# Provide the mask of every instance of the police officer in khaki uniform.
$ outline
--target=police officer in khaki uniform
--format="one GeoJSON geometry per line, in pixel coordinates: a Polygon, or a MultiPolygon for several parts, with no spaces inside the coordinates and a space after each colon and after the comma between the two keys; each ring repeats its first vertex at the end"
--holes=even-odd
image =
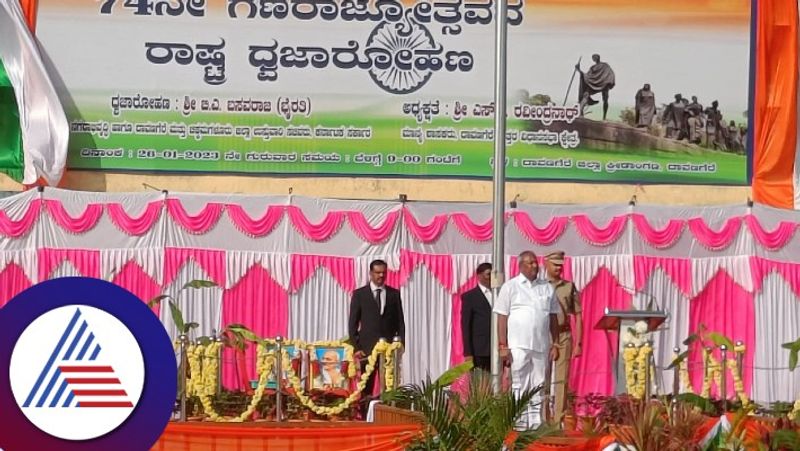
{"type": "Polygon", "coordinates": [[[570,361],[572,357],[578,357],[581,353],[582,326],[581,309],[579,294],[573,283],[562,279],[564,260],[564,252],[558,251],[546,255],[546,267],[548,279],[553,287],[561,308],[557,316],[560,331],[557,344],[559,357],[555,362],[554,389],[555,403],[554,420],[559,425],[563,417],[567,394],[570,361]],[[571,329],[569,315],[575,316],[575,330],[571,329]]]}

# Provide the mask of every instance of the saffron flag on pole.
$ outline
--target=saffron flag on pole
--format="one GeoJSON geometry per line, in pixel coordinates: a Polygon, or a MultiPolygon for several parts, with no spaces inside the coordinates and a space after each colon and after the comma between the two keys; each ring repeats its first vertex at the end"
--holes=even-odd
{"type": "Polygon", "coordinates": [[[58,184],[63,174],[66,164],[69,127],[63,108],[43,63],[36,43],[27,25],[18,0],[0,0],[0,170],[15,180],[27,185],[34,185],[40,178],[53,187],[58,184]]]}

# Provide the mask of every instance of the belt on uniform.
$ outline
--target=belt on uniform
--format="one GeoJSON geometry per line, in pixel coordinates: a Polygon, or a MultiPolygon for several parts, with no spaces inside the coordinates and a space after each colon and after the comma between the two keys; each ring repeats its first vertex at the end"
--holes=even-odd
{"type": "Polygon", "coordinates": [[[564,324],[566,325],[562,325],[558,326],[559,332],[560,333],[567,333],[571,332],[571,328],[569,324],[564,324]]]}

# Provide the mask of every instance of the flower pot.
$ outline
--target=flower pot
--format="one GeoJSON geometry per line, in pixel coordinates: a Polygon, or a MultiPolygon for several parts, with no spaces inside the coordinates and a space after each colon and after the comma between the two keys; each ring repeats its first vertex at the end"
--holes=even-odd
{"type": "Polygon", "coordinates": [[[577,427],[577,420],[575,416],[573,415],[564,415],[563,422],[563,427],[564,431],[575,431],[577,427]]]}
{"type": "Polygon", "coordinates": [[[618,424],[608,424],[608,430],[609,434],[615,437],[617,441],[623,444],[629,445],[632,443],[626,443],[628,440],[628,438],[633,436],[633,427],[628,425],[618,424]]]}
{"type": "Polygon", "coordinates": [[[581,424],[580,430],[586,432],[590,431],[594,431],[596,421],[596,417],[586,416],[580,416],[579,418],[580,426],[581,424]]]}

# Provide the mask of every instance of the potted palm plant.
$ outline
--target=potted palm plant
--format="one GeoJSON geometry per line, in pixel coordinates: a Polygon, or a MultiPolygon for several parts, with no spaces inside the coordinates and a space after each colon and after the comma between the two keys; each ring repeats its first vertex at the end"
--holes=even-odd
{"type": "Polygon", "coordinates": [[[428,377],[423,383],[404,386],[384,396],[384,400],[398,402],[404,405],[411,405],[423,415],[425,423],[422,435],[406,449],[417,450],[522,450],[538,439],[550,433],[551,426],[543,426],[534,430],[515,431],[515,427],[534,397],[542,390],[541,386],[526,391],[517,396],[507,390],[495,392],[489,376],[482,372],[475,372],[471,374],[468,392],[464,395],[453,392],[448,388],[458,377],[469,370],[469,364],[448,371],[434,382],[428,377]]]}

